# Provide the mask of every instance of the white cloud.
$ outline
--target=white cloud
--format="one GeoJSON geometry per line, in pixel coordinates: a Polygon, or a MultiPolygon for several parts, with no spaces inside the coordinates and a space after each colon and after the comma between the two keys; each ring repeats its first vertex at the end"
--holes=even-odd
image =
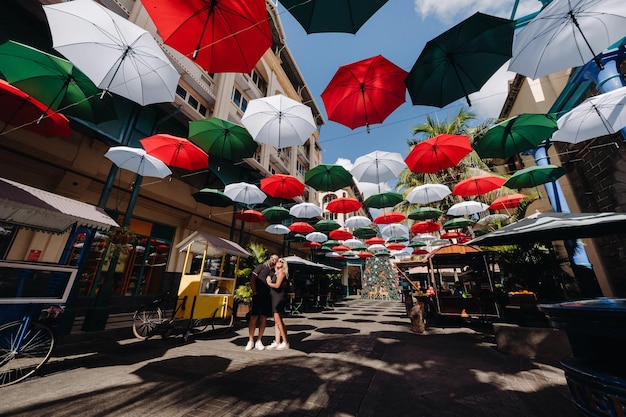
{"type": "Polygon", "coordinates": [[[515,73],[508,71],[508,62],[506,62],[487,82],[480,91],[469,95],[470,100],[472,104],[470,111],[477,116],[477,120],[494,119],[498,118],[501,111],[508,92],[508,83],[515,77],[515,73]]]}
{"type": "Polygon", "coordinates": [[[350,171],[354,165],[352,161],[346,158],[338,158],[334,164],[343,166],[346,170],[350,171]]]}
{"type": "MultiPolygon", "coordinates": [[[[454,22],[458,22],[466,18],[479,11],[483,13],[489,14],[505,18],[510,18],[512,12],[513,2],[504,2],[500,0],[475,0],[471,3],[466,0],[414,0],[414,4],[416,12],[421,15],[423,20],[433,17],[443,23],[448,25],[454,22]]],[[[541,3],[537,0],[521,0],[516,11],[515,17],[517,18],[527,15],[540,9],[541,3]]]]}

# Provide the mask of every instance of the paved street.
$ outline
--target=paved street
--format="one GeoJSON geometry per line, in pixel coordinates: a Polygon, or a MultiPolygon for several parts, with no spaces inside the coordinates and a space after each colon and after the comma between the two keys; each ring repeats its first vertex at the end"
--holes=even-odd
{"type": "MultiPolygon", "coordinates": [[[[21,383],[0,389],[0,416],[297,416],[449,416],[512,417],[521,416],[570,417],[576,415],[562,371],[555,365],[502,354],[497,351],[489,327],[475,329],[455,326],[430,327],[425,334],[413,334],[402,303],[395,301],[374,301],[349,299],[336,305],[334,309],[286,319],[292,349],[284,351],[243,351],[248,335],[242,321],[234,332],[218,338],[207,332],[193,336],[185,343],[181,337],[140,341],[133,338],[131,329],[70,337],[60,343],[56,355],[39,375],[21,383]]],[[[263,341],[269,345],[273,335],[273,328],[269,328],[263,341]]]]}

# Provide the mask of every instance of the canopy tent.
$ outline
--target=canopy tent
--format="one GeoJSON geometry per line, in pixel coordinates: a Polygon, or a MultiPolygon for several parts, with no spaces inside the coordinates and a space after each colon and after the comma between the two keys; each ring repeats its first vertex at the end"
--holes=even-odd
{"type": "Polygon", "coordinates": [[[589,238],[615,234],[626,233],[626,213],[607,212],[605,213],[542,213],[528,217],[472,240],[467,244],[486,246],[542,242],[583,238],[589,238]]]}
{"type": "Polygon", "coordinates": [[[189,248],[192,253],[197,254],[203,254],[205,247],[207,248],[207,257],[220,257],[224,253],[231,255],[243,257],[247,258],[251,256],[246,250],[236,243],[229,240],[202,232],[196,231],[180,242],[175,247],[181,252],[185,251],[189,248]]]}
{"type": "Polygon", "coordinates": [[[309,273],[321,273],[326,274],[342,272],[340,269],[319,263],[317,263],[292,255],[284,258],[287,262],[289,266],[290,271],[302,272],[309,273]]]}
{"type": "Polygon", "coordinates": [[[0,177],[0,221],[18,226],[62,234],[75,224],[98,229],[107,229],[120,226],[102,209],[98,207],[13,181],[0,177]]]}

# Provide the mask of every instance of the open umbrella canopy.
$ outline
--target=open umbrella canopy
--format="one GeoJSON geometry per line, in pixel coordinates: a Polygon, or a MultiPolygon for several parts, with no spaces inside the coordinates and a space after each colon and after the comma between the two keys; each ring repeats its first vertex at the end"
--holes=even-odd
{"type": "Polygon", "coordinates": [[[366,227],[372,224],[372,220],[370,218],[363,216],[352,216],[350,217],[344,221],[344,227],[351,229],[354,229],[366,227]]]}
{"type": "Polygon", "coordinates": [[[190,140],[201,148],[211,157],[220,160],[238,161],[245,158],[252,157],[258,148],[258,143],[254,141],[251,135],[244,127],[226,120],[215,117],[193,121],[189,122],[189,132],[188,136],[190,140]]]}
{"type": "Polygon", "coordinates": [[[298,233],[305,233],[307,234],[312,232],[315,230],[314,227],[309,224],[305,222],[295,222],[288,226],[291,232],[298,233]]]}
{"type": "Polygon", "coordinates": [[[475,221],[471,219],[460,217],[456,218],[454,218],[447,221],[442,226],[444,230],[449,230],[454,229],[463,228],[474,225],[475,221]]]}
{"type": "Polygon", "coordinates": [[[328,232],[340,228],[341,226],[340,224],[333,220],[327,219],[322,219],[316,223],[314,227],[318,231],[324,232],[328,232]]]}
{"type": "Polygon", "coordinates": [[[490,214],[480,219],[477,223],[482,226],[490,225],[500,223],[510,218],[510,216],[506,214],[490,214]]]}
{"type": "Polygon", "coordinates": [[[385,224],[398,223],[406,219],[406,217],[404,214],[397,212],[387,212],[389,213],[384,213],[378,216],[374,219],[374,223],[379,224],[385,224]]]}
{"type": "Polygon", "coordinates": [[[341,66],[335,74],[321,95],[329,119],[353,129],[366,125],[368,131],[371,124],[381,123],[398,107],[405,102],[406,88],[404,81],[408,73],[379,54],[378,56],[341,66]]]}
{"type": "Polygon", "coordinates": [[[415,145],[406,158],[405,161],[408,167],[412,172],[423,173],[432,173],[455,166],[467,155],[473,150],[468,136],[448,134],[441,134],[419,143],[415,145]]]}
{"type": "Polygon", "coordinates": [[[326,209],[332,213],[349,213],[354,212],[360,209],[362,205],[359,201],[354,198],[348,197],[342,197],[334,199],[327,204],[326,209]]]}
{"type": "Polygon", "coordinates": [[[405,242],[409,241],[409,238],[405,235],[400,235],[398,236],[393,236],[387,239],[387,243],[394,243],[405,242]]]}
{"type": "Polygon", "coordinates": [[[343,244],[348,247],[352,249],[360,247],[365,245],[364,244],[363,241],[354,238],[351,238],[344,240],[343,244]]]}
{"type": "Polygon", "coordinates": [[[445,213],[443,211],[432,207],[420,207],[408,213],[407,218],[414,220],[420,220],[437,219],[445,213]]]}
{"type": "Polygon", "coordinates": [[[455,204],[448,209],[447,214],[451,216],[461,216],[470,215],[482,212],[488,210],[489,206],[483,203],[476,201],[464,201],[455,204]]]}
{"type": "Polygon", "coordinates": [[[82,72],[69,61],[17,42],[8,41],[0,45],[0,71],[9,83],[34,97],[50,109],[96,123],[102,122],[117,118],[111,98],[106,96],[100,97],[101,90],[82,72]]]}
{"type": "Polygon", "coordinates": [[[521,201],[529,197],[528,196],[520,193],[512,194],[496,198],[488,207],[492,210],[499,210],[513,208],[517,208],[521,201]]]}
{"type": "Polygon", "coordinates": [[[350,172],[340,165],[328,164],[321,164],[305,172],[305,183],[318,191],[336,191],[351,186],[353,182],[353,178],[350,172]]]}
{"type": "Polygon", "coordinates": [[[341,240],[345,240],[350,239],[353,237],[352,233],[346,230],[342,229],[335,229],[337,230],[330,231],[328,235],[331,239],[341,240]]]}
{"type": "Polygon", "coordinates": [[[440,184],[423,184],[415,187],[406,195],[405,200],[412,204],[427,204],[441,200],[450,194],[451,194],[451,190],[446,185],[440,184]]]}
{"type": "Polygon", "coordinates": [[[416,248],[428,246],[426,242],[417,240],[413,241],[412,241],[406,246],[416,248]]]}
{"type": "Polygon", "coordinates": [[[468,237],[467,236],[465,233],[456,231],[450,231],[452,232],[447,232],[440,235],[440,238],[443,239],[456,239],[468,237]]]}
{"type": "Polygon", "coordinates": [[[361,239],[367,239],[375,237],[377,235],[377,231],[374,229],[367,227],[359,227],[353,231],[353,236],[358,238],[361,239]]]}
{"type": "Polygon", "coordinates": [[[280,174],[275,174],[260,180],[260,189],[272,197],[290,199],[303,194],[305,186],[304,184],[294,177],[290,175],[280,174]]]}
{"type": "Polygon", "coordinates": [[[510,70],[534,79],[569,68],[582,66],[594,58],[599,69],[603,67],[597,55],[612,44],[626,35],[626,3],[620,0],[569,0],[567,1],[552,1],[524,27],[517,33],[509,66],[510,70]]]}
{"type": "Polygon", "coordinates": [[[405,226],[401,224],[397,223],[392,223],[388,224],[382,228],[381,233],[386,236],[393,237],[408,235],[409,231],[409,229],[405,226]]]}
{"type": "Polygon", "coordinates": [[[250,184],[243,182],[239,182],[226,185],[224,190],[224,194],[231,198],[235,202],[241,203],[247,205],[254,205],[263,203],[267,197],[256,185],[250,184]]]}
{"type": "Polygon", "coordinates": [[[469,94],[478,91],[511,56],[515,22],[481,13],[477,13],[428,42],[406,78],[406,84],[414,105],[428,105],[442,107],[464,96],[470,106],[469,94]]]}
{"type": "Polygon", "coordinates": [[[273,206],[265,209],[261,212],[263,216],[268,222],[275,223],[280,223],[281,221],[291,217],[289,210],[285,208],[277,206],[273,206]]]}
{"type": "Polygon", "coordinates": [[[280,149],[286,147],[303,145],[317,129],[312,113],[311,108],[282,94],[250,100],[241,120],[256,142],[268,144],[280,149]]]}
{"type": "Polygon", "coordinates": [[[40,135],[50,137],[69,137],[71,133],[68,119],[63,115],[54,111],[27,93],[11,85],[4,80],[0,80],[0,119],[5,123],[0,130],[0,135],[8,130],[10,125],[16,128],[22,128],[40,135]]]}
{"type": "Polygon", "coordinates": [[[164,102],[173,102],[180,75],[150,33],[126,19],[91,0],[74,0],[74,1],[43,6],[52,35],[53,47],[80,68],[98,87],[115,93],[142,105],[164,102]]]}
{"type": "Polygon", "coordinates": [[[404,200],[403,195],[398,193],[392,192],[385,192],[383,193],[373,194],[364,201],[363,205],[367,207],[374,208],[382,208],[393,207],[400,203],[404,200]]]}
{"type": "Polygon", "coordinates": [[[315,231],[307,234],[305,237],[307,241],[321,243],[325,242],[328,240],[328,236],[326,234],[319,232],[315,232],[315,231]]]}
{"type": "Polygon", "coordinates": [[[528,150],[532,149],[551,136],[557,129],[557,124],[555,115],[551,114],[536,114],[524,113],[501,122],[491,127],[473,143],[474,150],[483,158],[507,158],[528,150]]]}
{"type": "Polygon", "coordinates": [[[265,231],[271,234],[276,234],[285,235],[290,233],[290,231],[288,227],[281,224],[271,224],[265,228],[265,231]]]}
{"type": "Polygon", "coordinates": [[[401,154],[396,152],[374,151],[356,159],[353,166],[349,171],[357,181],[374,183],[378,184],[385,181],[396,179],[403,170],[407,168],[406,164],[403,159],[401,154]]]}
{"type": "Polygon", "coordinates": [[[413,233],[429,233],[437,231],[441,229],[441,224],[437,222],[429,221],[420,221],[410,226],[410,231],[413,233]]]}
{"type": "Polygon", "coordinates": [[[392,250],[401,250],[407,247],[405,244],[397,242],[394,242],[386,244],[387,249],[392,250]]]}
{"type": "Polygon", "coordinates": [[[571,110],[561,116],[558,120],[559,130],[554,133],[551,140],[576,144],[583,141],[615,133],[626,126],[626,87],[622,87],[615,90],[589,98],[571,110]]]}
{"type": "Polygon", "coordinates": [[[502,187],[502,186],[506,181],[506,179],[501,177],[489,174],[483,174],[463,180],[456,184],[452,191],[452,194],[465,197],[480,195],[490,192],[502,187]]]}
{"type": "Polygon", "coordinates": [[[220,190],[208,188],[203,188],[197,192],[192,194],[193,199],[200,203],[205,204],[212,207],[227,207],[233,204],[232,200],[220,190]]]}
{"type": "Polygon", "coordinates": [[[126,146],[117,146],[111,148],[103,155],[108,159],[112,161],[119,168],[133,172],[141,176],[163,178],[173,173],[170,170],[164,162],[146,153],[145,149],[134,148],[126,146]]]}
{"type": "Polygon", "coordinates": [[[198,170],[208,168],[208,155],[201,149],[187,139],[165,134],[157,134],[140,140],[141,144],[148,154],[153,156],[159,159],[169,166],[190,170],[198,170]]]}
{"type": "Polygon", "coordinates": [[[327,32],[356,33],[362,25],[389,0],[312,0],[308,1],[294,0],[279,0],[283,5],[303,27],[307,34],[327,32]]]}
{"type": "Polygon", "coordinates": [[[488,246],[542,242],[548,242],[558,240],[571,240],[581,238],[589,238],[626,233],[626,213],[605,212],[603,213],[542,213],[528,217],[494,231],[490,232],[472,240],[468,244],[484,246],[488,246]]]}
{"type": "Polygon", "coordinates": [[[384,244],[386,240],[381,237],[372,237],[365,240],[365,244],[371,246],[371,245],[380,244],[384,244]]]}
{"type": "Polygon", "coordinates": [[[313,203],[305,202],[301,202],[303,203],[298,203],[292,206],[289,210],[290,215],[297,218],[312,218],[321,216],[323,210],[319,206],[313,203]]]}
{"type": "Polygon", "coordinates": [[[337,240],[333,239],[329,239],[322,243],[322,244],[324,247],[328,247],[332,248],[334,246],[340,245],[340,243],[342,243],[337,240]]]}
{"type": "Polygon", "coordinates": [[[272,38],[267,13],[265,0],[249,0],[245,1],[233,0],[206,1],[202,0],[188,0],[182,3],[177,0],[142,0],[146,10],[154,22],[164,42],[182,54],[193,60],[209,73],[234,72],[249,73],[272,43],[272,38]]]}
{"type": "Polygon", "coordinates": [[[259,223],[265,221],[264,217],[263,217],[261,212],[256,210],[249,209],[243,210],[235,213],[235,218],[242,221],[246,222],[255,223],[259,223]]]}
{"type": "Polygon", "coordinates": [[[516,189],[529,188],[550,182],[556,181],[560,177],[566,174],[567,171],[563,168],[555,165],[543,165],[541,166],[531,166],[520,170],[514,173],[504,184],[505,187],[516,189]]]}

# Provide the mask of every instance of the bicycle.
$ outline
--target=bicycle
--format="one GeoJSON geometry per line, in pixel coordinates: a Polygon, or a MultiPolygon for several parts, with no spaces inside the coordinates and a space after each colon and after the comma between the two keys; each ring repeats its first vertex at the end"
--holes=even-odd
{"type": "Polygon", "coordinates": [[[46,322],[58,320],[64,311],[65,307],[54,305],[40,311],[39,319],[35,320],[29,315],[24,315],[22,319],[0,326],[0,387],[7,386],[21,381],[32,375],[48,361],[52,354],[55,344],[55,336],[53,330],[46,322]]]}

